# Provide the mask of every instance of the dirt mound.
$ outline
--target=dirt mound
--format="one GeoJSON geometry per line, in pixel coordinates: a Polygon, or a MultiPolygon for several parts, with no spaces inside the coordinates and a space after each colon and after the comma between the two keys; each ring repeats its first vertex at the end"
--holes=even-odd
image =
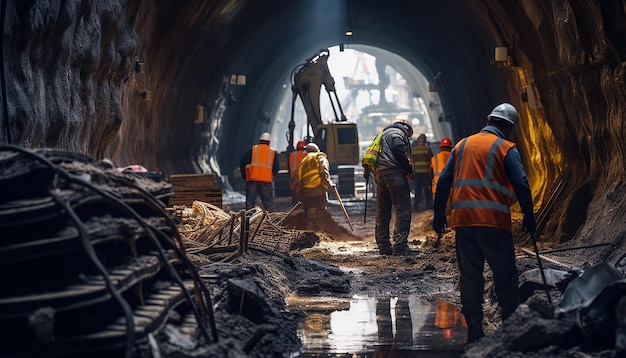
{"type": "Polygon", "coordinates": [[[303,211],[298,211],[288,216],[284,219],[283,225],[289,228],[299,230],[310,230],[315,232],[318,234],[323,234],[328,239],[336,241],[359,241],[363,239],[362,237],[356,235],[337,222],[330,214],[326,220],[322,220],[312,221],[308,219],[303,211]]]}

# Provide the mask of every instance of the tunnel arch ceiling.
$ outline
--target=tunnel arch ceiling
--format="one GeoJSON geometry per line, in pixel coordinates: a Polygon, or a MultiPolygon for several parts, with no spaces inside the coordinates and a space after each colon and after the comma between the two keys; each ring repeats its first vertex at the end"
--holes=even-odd
{"type": "Polygon", "coordinates": [[[461,137],[479,129],[484,123],[486,114],[496,102],[510,101],[503,72],[494,66],[491,59],[495,44],[472,5],[451,1],[435,1],[422,5],[396,0],[384,3],[370,0],[350,2],[350,17],[354,35],[348,38],[344,35],[347,13],[336,6],[347,2],[321,0],[308,2],[275,2],[261,6],[254,3],[248,11],[255,16],[238,19],[240,40],[228,56],[230,62],[224,75],[243,74],[247,76],[246,85],[228,89],[238,101],[235,105],[226,107],[222,120],[222,136],[228,140],[222,140],[217,155],[222,174],[231,174],[238,166],[239,157],[248,147],[256,142],[260,133],[271,128],[272,116],[276,115],[283,97],[290,94],[289,71],[320,49],[343,44],[350,46],[362,45],[387,51],[405,59],[436,84],[441,101],[452,124],[454,137],[461,137]]]}

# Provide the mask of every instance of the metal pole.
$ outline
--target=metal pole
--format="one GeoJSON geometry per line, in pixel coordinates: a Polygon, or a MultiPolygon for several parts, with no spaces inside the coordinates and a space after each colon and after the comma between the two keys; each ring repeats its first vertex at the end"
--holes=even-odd
{"type": "Polygon", "coordinates": [[[366,179],[365,199],[364,202],[365,203],[364,208],[364,217],[363,221],[364,225],[366,222],[367,212],[368,194],[369,178],[369,174],[368,172],[366,179]]]}
{"type": "Polygon", "coordinates": [[[553,304],[550,296],[546,278],[541,259],[538,249],[537,244],[536,233],[531,235],[531,238],[533,243],[534,249],[538,263],[539,268],[541,275],[544,287],[547,297],[547,299],[550,305],[553,306],[553,304]]]}
{"type": "Polygon", "coordinates": [[[556,249],[544,251],[540,252],[540,254],[556,253],[557,252],[568,251],[573,250],[590,248],[604,246],[611,245],[612,243],[613,242],[608,242],[606,243],[596,244],[581,246],[565,248],[556,249]]]}
{"type": "Polygon", "coordinates": [[[285,216],[276,224],[279,225],[284,221],[286,217],[293,213],[302,203],[303,202],[299,201],[285,214],[285,216]]]}

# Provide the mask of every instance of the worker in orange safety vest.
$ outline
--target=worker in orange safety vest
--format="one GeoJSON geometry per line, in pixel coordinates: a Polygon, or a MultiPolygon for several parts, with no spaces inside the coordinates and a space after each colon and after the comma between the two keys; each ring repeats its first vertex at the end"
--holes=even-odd
{"type": "Polygon", "coordinates": [[[295,184],[298,179],[298,168],[300,164],[306,155],[305,147],[306,143],[305,141],[299,141],[296,146],[296,150],[291,152],[289,155],[289,161],[290,187],[291,194],[292,198],[292,205],[294,205],[300,200],[295,189],[295,184]]]}
{"type": "Polygon", "coordinates": [[[507,139],[515,131],[518,115],[514,106],[504,102],[494,108],[487,117],[488,123],[480,132],[465,138],[457,143],[439,177],[434,202],[433,229],[438,235],[442,234],[447,223],[445,208],[451,191],[452,210],[450,224],[455,231],[455,246],[460,276],[460,294],[462,309],[468,328],[468,343],[472,343],[483,337],[483,297],[485,280],[483,273],[485,260],[494,274],[494,285],[503,321],[511,316],[519,304],[520,298],[515,250],[513,240],[510,208],[515,196],[524,214],[523,226],[532,236],[536,229],[532,197],[527,175],[515,144],[507,139]]]}
{"type": "Polygon", "coordinates": [[[444,167],[450,155],[452,147],[452,142],[450,138],[444,137],[440,142],[440,147],[441,151],[431,158],[430,169],[430,175],[432,179],[432,191],[433,201],[436,191],[436,187],[440,174],[444,167]]]}
{"type": "Polygon", "coordinates": [[[279,162],[276,157],[276,151],[270,147],[271,138],[269,133],[264,133],[260,136],[259,143],[255,145],[241,157],[240,164],[240,169],[241,175],[246,184],[246,209],[250,209],[256,205],[257,197],[260,196],[264,209],[271,212],[274,211],[273,192],[273,180],[280,168],[279,162]]]}

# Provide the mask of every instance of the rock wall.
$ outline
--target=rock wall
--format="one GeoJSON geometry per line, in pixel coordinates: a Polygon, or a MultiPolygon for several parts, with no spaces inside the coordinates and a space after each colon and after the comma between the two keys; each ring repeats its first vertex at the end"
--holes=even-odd
{"type": "Polygon", "coordinates": [[[166,173],[185,173],[208,172],[219,173],[219,165],[212,163],[218,144],[224,100],[222,89],[224,68],[228,63],[228,45],[231,22],[245,2],[235,2],[228,4],[213,1],[193,0],[182,2],[167,1],[147,2],[129,2],[127,14],[130,25],[136,32],[141,40],[137,56],[138,67],[124,87],[124,100],[122,104],[125,120],[121,128],[119,140],[113,148],[114,156],[124,163],[138,162],[151,169],[158,167],[166,173]]]}
{"type": "Polygon", "coordinates": [[[0,134],[0,142],[21,145],[28,147],[56,147],[88,153],[98,158],[102,157],[112,140],[117,134],[122,122],[121,97],[121,87],[128,78],[134,62],[133,55],[137,46],[137,36],[127,25],[122,0],[93,1],[60,1],[56,0],[20,1],[4,0],[2,4],[2,21],[5,31],[2,44],[3,69],[2,74],[2,130],[0,134]]]}
{"type": "MultiPolygon", "coordinates": [[[[624,236],[623,227],[609,224],[624,221],[625,208],[623,202],[624,150],[623,141],[625,137],[624,116],[625,112],[624,95],[626,20],[623,1],[598,2],[594,1],[561,1],[539,2],[520,1],[522,14],[509,14],[508,30],[517,35],[517,45],[525,54],[522,65],[536,86],[543,104],[543,110],[531,114],[548,123],[551,134],[544,136],[557,144],[558,149],[548,143],[547,155],[554,153],[555,159],[561,161],[556,167],[562,168],[560,176],[567,184],[565,192],[559,199],[546,230],[559,243],[575,237],[581,242],[600,242],[624,236]]],[[[541,146],[542,141],[535,140],[530,146],[541,146]]]]}

